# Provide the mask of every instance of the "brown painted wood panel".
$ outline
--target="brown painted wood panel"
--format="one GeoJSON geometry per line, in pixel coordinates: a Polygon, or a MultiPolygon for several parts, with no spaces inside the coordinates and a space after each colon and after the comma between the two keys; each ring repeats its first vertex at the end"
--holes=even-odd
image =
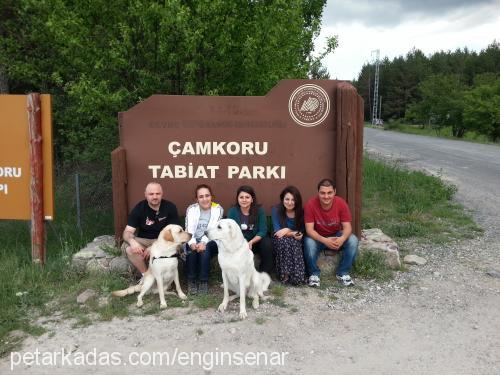
{"type": "MultiPolygon", "coordinates": [[[[150,181],[157,181],[163,186],[164,197],[177,205],[179,213],[183,215],[187,206],[193,202],[193,188],[200,183],[207,183],[212,186],[216,200],[227,210],[235,201],[235,193],[238,186],[248,184],[255,188],[259,201],[269,215],[272,205],[278,203],[280,191],[287,185],[296,185],[301,192],[304,202],[317,194],[316,184],[323,178],[334,178],[337,182],[338,194],[347,200],[357,221],[360,216],[356,208],[357,193],[356,182],[360,161],[358,157],[358,142],[352,139],[362,132],[362,122],[359,115],[358,96],[355,89],[348,82],[325,80],[283,80],[264,97],[215,97],[154,95],[127,111],[119,114],[120,147],[126,150],[126,170],[119,173],[125,176],[126,201],[129,208],[143,198],[144,187],[150,181]],[[180,150],[185,143],[206,142],[214,143],[251,142],[269,145],[267,152],[261,155],[174,154],[169,147],[174,142],[178,142],[180,150]],[[285,166],[286,172],[282,178],[267,178],[238,176],[230,178],[228,171],[231,166],[285,166]],[[316,108],[321,101],[307,96],[311,85],[323,90],[328,99],[329,112],[314,125],[298,123],[316,120],[313,115],[297,120],[297,116],[311,108],[316,108]],[[219,168],[215,176],[177,178],[168,173],[160,173],[164,167],[190,167],[194,169],[200,166],[214,165],[219,168]]],[[[118,218],[115,212],[115,225],[117,238],[121,233],[127,218],[118,218]]],[[[360,227],[355,221],[353,228],[360,227]]]]}

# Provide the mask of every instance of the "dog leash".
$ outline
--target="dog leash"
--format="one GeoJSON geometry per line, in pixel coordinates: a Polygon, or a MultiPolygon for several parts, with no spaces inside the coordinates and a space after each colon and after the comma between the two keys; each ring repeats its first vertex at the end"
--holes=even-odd
{"type": "Polygon", "coordinates": [[[178,258],[179,256],[179,254],[177,253],[171,256],[166,256],[154,257],[152,258],[152,262],[153,264],[155,259],[170,258],[178,258]]]}

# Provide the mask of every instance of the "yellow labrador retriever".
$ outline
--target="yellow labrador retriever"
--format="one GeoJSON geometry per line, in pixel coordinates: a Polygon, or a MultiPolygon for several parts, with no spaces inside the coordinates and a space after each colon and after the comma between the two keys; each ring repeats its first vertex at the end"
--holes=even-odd
{"type": "Polygon", "coordinates": [[[238,297],[240,298],[240,319],[244,319],[247,317],[246,306],[246,296],[253,299],[253,307],[258,309],[259,303],[259,297],[264,298],[264,292],[267,291],[271,280],[269,275],[264,272],[257,272],[254,265],[254,256],[248,245],[238,224],[233,219],[221,219],[218,224],[205,232],[207,236],[210,240],[216,240],[218,244],[218,260],[222,273],[224,289],[224,295],[222,303],[219,306],[218,310],[222,312],[226,309],[229,302],[238,297]],[[237,294],[229,297],[229,289],[237,294]]]}
{"type": "Polygon", "coordinates": [[[140,291],[137,301],[137,307],[143,306],[143,296],[146,294],[156,281],[158,291],[160,299],[160,308],[166,308],[167,306],[164,295],[173,280],[179,298],[183,300],[187,298],[181,289],[179,281],[177,251],[180,246],[191,239],[191,235],[183,230],[181,226],[172,224],[165,227],[160,233],[157,240],[152,245],[150,254],[149,267],[144,276],[143,283],[128,288],[123,290],[111,292],[113,296],[122,297],[140,291]]]}

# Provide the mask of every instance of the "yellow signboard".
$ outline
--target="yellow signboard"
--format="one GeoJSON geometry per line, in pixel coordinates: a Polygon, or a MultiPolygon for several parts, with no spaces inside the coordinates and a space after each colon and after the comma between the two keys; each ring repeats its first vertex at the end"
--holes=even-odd
{"type": "MultiPolygon", "coordinates": [[[[30,141],[27,104],[27,95],[0,95],[0,219],[12,219],[27,220],[31,219],[30,198],[30,166],[29,153],[30,141]]],[[[52,126],[51,103],[51,95],[41,95],[42,144],[43,154],[43,180],[44,216],[46,220],[54,220],[53,176],[52,126]]]]}

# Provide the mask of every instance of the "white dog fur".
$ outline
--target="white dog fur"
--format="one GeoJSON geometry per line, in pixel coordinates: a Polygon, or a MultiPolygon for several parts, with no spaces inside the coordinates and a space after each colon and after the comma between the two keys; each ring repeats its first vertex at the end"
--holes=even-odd
{"type": "Polygon", "coordinates": [[[178,258],[174,256],[181,245],[191,239],[191,235],[183,230],[181,226],[172,224],[165,227],[160,233],[157,240],[152,244],[150,255],[149,266],[144,276],[143,282],[139,284],[123,290],[111,292],[113,296],[122,297],[140,291],[137,300],[137,307],[143,306],[143,297],[150,289],[156,281],[158,291],[160,299],[160,308],[166,308],[167,306],[164,295],[173,281],[175,285],[178,297],[184,300],[187,298],[180,287],[178,269],[178,258]]]}
{"type": "Polygon", "coordinates": [[[217,225],[206,231],[207,237],[212,240],[216,240],[218,244],[218,260],[222,273],[224,289],[224,295],[222,303],[219,306],[218,310],[222,312],[226,309],[229,302],[238,297],[240,298],[240,319],[244,319],[247,317],[246,306],[246,296],[253,298],[253,307],[258,309],[259,303],[259,297],[264,298],[264,292],[268,290],[269,285],[271,281],[270,276],[264,272],[257,272],[254,265],[254,256],[248,245],[238,224],[233,219],[221,219],[217,225]],[[236,293],[236,295],[229,297],[229,289],[236,293]]]}

